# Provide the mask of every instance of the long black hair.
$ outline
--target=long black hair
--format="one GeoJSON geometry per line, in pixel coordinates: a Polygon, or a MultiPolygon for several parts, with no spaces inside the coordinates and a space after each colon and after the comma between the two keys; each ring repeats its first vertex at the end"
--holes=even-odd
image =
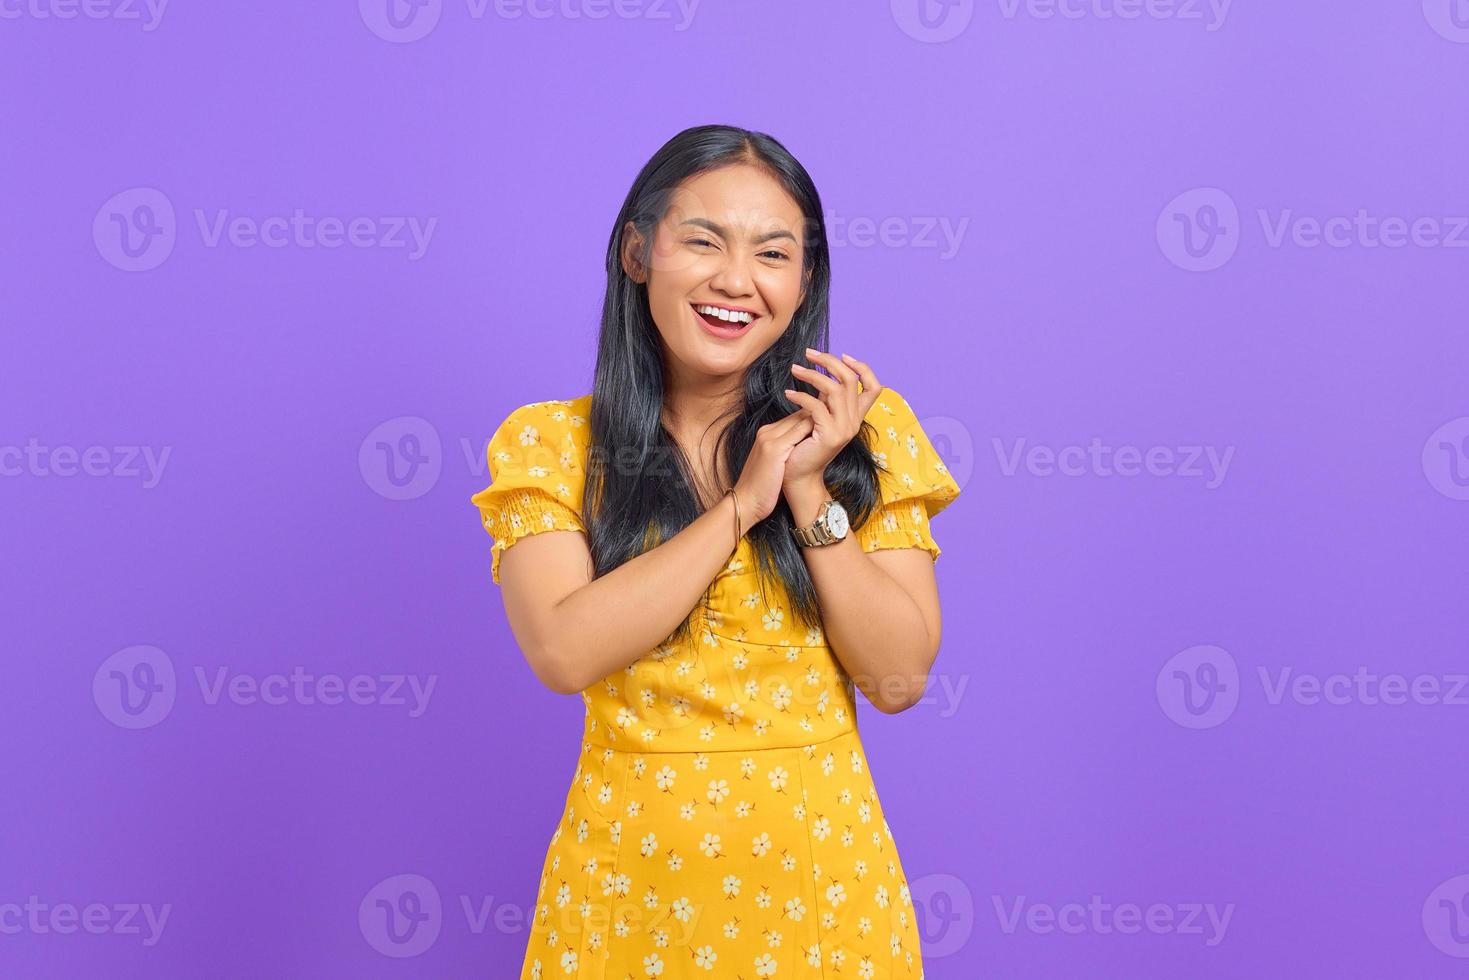
{"type": "MultiPolygon", "coordinates": [[[[590,413],[590,451],[583,511],[596,577],[605,574],[679,532],[702,513],[688,460],[663,424],[664,362],[661,337],[650,312],[646,286],[630,278],[623,265],[624,231],[630,222],[641,237],[641,263],[648,269],[653,239],[679,184],[695,176],[727,165],[748,164],[766,169],[798,203],[805,219],[803,240],[805,296],[786,331],[748,369],[743,380],[743,403],[725,415],[735,416],[714,445],[732,475],[741,472],[760,426],[780,420],[799,408],[782,394],[787,387],[820,396],[816,387],[794,378],[789,365],[804,358],[805,347],[828,350],[830,256],[819,195],[808,172],[782,144],[767,134],[724,125],[704,125],[683,130],[662,146],[638,173],[615,221],[606,255],[607,280],[590,413]]],[[[797,620],[808,628],[822,624],[816,592],[792,530],[793,518],[783,497],[772,513],[749,529],[761,594],[772,577],[783,582],[797,620]]],[[[841,450],[823,474],[829,491],[845,508],[854,529],[863,525],[878,504],[877,466],[867,446],[867,424],[860,435],[841,450]]],[[[667,643],[688,639],[693,631],[691,615],[667,638],[667,643]]]]}

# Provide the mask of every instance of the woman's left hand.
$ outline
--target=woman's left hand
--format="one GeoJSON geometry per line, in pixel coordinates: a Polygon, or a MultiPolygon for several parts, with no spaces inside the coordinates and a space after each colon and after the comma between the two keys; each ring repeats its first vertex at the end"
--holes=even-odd
{"type": "Polygon", "coordinates": [[[814,426],[812,433],[796,445],[785,465],[783,484],[786,488],[810,485],[824,485],[824,473],[827,466],[860,430],[863,419],[880,394],[882,386],[868,365],[847,355],[840,357],[807,348],[808,359],[829,370],[830,376],[798,364],[793,365],[792,372],[795,377],[816,387],[820,397],[793,389],[786,389],[785,394],[797,407],[809,410],[814,426]]]}

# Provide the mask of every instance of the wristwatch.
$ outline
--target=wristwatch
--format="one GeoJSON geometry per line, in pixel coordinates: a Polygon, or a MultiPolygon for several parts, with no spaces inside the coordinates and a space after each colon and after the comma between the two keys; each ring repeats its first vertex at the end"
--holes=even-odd
{"type": "Polygon", "coordinates": [[[797,527],[792,530],[799,544],[805,547],[813,547],[831,544],[841,540],[849,534],[849,523],[847,513],[841,504],[833,499],[828,499],[823,505],[816,519],[809,527],[797,527]]]}

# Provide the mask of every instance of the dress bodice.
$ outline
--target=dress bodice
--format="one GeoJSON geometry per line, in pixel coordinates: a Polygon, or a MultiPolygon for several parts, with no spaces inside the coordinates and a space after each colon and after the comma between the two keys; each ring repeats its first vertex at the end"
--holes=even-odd
{"type": "MultiPolygon", "coordinates": [[[[797,623],[780,582],[759,582],[750,540],[743,538],[704,594],[695,615],[692,641],[662,645],[580,692],[586,707],[585,740],[592,745],[659,752],[774,748],[806,745],[855,731],[855,688],[820,631],[797,623]]],[[[591,394],[575,399],[538,402],[517,408],[496,430],[487,449],[492,483],[471,498],[493,538],[491,577],[498,584],[501,553],[526,535],[550,530],[585,531],[582,496],[589,445],[591,394]]],[[[878,461],[880,505],[854,534],[863,551],[919,547],[938,560],[940,550],[929,527],[930,519],[958,496],[959,488],[902,396],[886,387],[865,417],[877,432],[872,448],[878,461]]]]}

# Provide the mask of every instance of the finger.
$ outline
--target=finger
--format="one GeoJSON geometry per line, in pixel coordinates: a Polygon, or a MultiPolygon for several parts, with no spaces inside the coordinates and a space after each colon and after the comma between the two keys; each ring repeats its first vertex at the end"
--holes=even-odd
{"type": "Polygon", "coordinates": [[[842,387],[839,381],[815,370],[795,363],[792,367],[792,373],[795,378],[813,385],[830,397],[840,397],[842,387]]]}
{"type": "Polygon", "coordinates": [[[803,424],[811,422],[809,412],[804,408],[800,408],[782,419],[766,427],[770,433],[769,438],[778,439],[793,429],[800,428],[803,424]]]}
{"type": "Polygon", "coordinates": [[[845,429],[851,415],[855,413],[859,404],[859,378],[855,371],[837,357],[829,353],[808,348],[808,358],[826,368],[841,386],[832,399],[832,407],[838,423],[845,429]]]}
{"type": "Polygon", "coordinates": [[[793,389],[786,389],[785,393],[790,400],[797,404],[802,405],[814,422],[819,421],[824,424],[835,425],[831,411],[821,400],[812,395],[793,389]]]}
{"type": "Polygon", "coordinates": [[[848,355],[844,354],[843,359],[857,374],[862,384],[863,389],[859,396],[863,417],[876,401],[882,390],[882,386],[871,367],[866,363],[848,355]]]}
{"type": "Polygon", "coordinates": [[[826,368],[837,379],[844,385],[851,385],[855,391],[855,383],[857,376],[854,371],[838,358],[830,353],[808,349],[808,359],[826,368]]]}
{"type": "Polygon", "coordinates": [[[795,423],[789,427],[780,431],[773,439],[774,446],[784,449],[795,445],[811,434],[814,429],[814,422],[809,413],[803,410],[795,416],[795,423]]]}

